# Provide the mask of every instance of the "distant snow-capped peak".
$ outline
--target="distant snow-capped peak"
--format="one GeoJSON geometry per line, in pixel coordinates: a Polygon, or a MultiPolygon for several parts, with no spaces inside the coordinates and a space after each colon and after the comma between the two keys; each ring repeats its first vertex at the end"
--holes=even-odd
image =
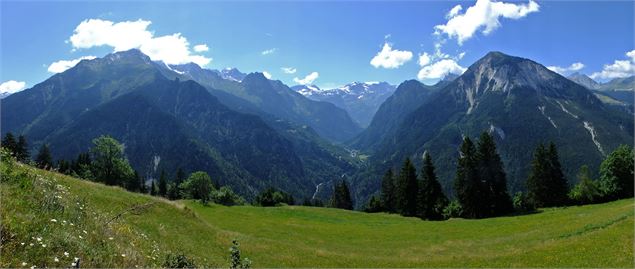
{"type": "Polygon", "coordinates": [[[370,82],[355,82],[338,87],[329,89],[321,89],[314,85],[302,85],[294,86],[293,89],[305,96],[321,95],[324,96],[338,95],[343,96],[352,96],[361,99],[366,94],[371,94],[388,92],[393,91],[396,87],[386,82],[380,82],[372,81],[370,82]]]}

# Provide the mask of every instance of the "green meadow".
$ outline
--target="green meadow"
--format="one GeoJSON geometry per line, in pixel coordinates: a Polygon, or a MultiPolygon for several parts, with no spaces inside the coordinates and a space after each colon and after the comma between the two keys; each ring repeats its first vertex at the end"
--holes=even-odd
{"type": "Polygon", "coordinates": [[[1,267],[69,267],[79,257],[81,267],[159,267],[169,253],[182,253],[194,260],[197,266],[226,268],[229,264],[229,249],[232,239],[238,239],[243,256],[251,259],[253,267],[629,267],[634,268],[634,200],[630,199],[594,205],[542,209],[533,214],[476,220],[452,219],[445,221],[427,221],[381,213],[373,214],[335,209],[294,206],[270,207],[203,205],[194,201],[170,201],[77,179],[56,173],[37,169],[3,158],[0,168],[1,190],[2,244],[0,262],[1,267]]]}

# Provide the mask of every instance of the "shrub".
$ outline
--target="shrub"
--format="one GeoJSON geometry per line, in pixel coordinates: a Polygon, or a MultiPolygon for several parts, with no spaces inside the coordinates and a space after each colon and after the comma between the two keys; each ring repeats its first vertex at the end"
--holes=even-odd
{"type": "Polygon", "coordinates": [[[162,266],[162,267],[167,268],[196,268],[195,262],[192,258],[188,258],[186,255],[181,253],[177,254],[169,253],[165,258],[164,262],[162,266]]]}
{"type": "Polygon", "coordinates": [[[587,204],[597,202],[601,199],[601,192],[595,181],[591,178],[588,167],[585,165],[581,167],[579,172],[577,176],[579,181],[569,193],[569,197],[574,203],[579,204],[587,204]]]}
{"type": "Polygon", "coordinates": [[[443,216],[445,219],[461,217],[463,213],[463,209],[459,202],[456,200],[452,200],[443,210],[443,216]]]}
{"type": "Polygon", "coordinates": [[[247,257],[243,260],[241,260],[241,252],[239,248],[240,245],[236,239],[235,239],[233,240],[232,241],[232,245],[230,249],[230,267],[231,269],[244,268],[250,268],[251,266],[251,262],[247,257]]]}
{"type": "Polygon", "coordinates": [[[513,200],[513,206],[515,211],[518,212],[530,212],[534,211],[536,207],[534,202],[528,197],[528,195],[522,192],[518,192],[514,195],[513,200]]]}
{"type": "Polygon", "coordinates": [[[277,190],[273,188],[267,188],[258,195],[254,201],[255,205],[266,207],[277,206],[284,204],[288,204],[290,205],[294,204],[294,200],[292,196],[285,192],[277,190]]]}
{"type": "Polygon", "coordinates": [[[180,185],[184,192],[184,196],[191,199],[198,199],[203,203],[207,203],[210,198],[210,194],[213,190],[211,179],[206,172],[198,171],[200,172],[195,172],[190,175],[187,180],[180,185]]]}
{"type": "Polygon", "coordinates": [[[226,206],[241,205],[245,204],[244,198],[234,193],[232,189],[228,186],[224,186],[217,190],[212,191],[210,195],[212,202],[226,206]]]}
{"type": "Polygon", "coordinates": [[[383,210],[381,203],[379,198],[375,196],[372,196],[369,201],[367,206],[365,207],[364,211],[370,213],[382,212],[383,210]]]}

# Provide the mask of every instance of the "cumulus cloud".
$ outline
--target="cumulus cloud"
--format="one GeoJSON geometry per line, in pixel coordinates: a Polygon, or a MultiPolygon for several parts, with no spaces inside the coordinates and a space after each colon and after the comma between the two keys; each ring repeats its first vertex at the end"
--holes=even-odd
{"type": "Polygon", "coordinates": [[[272,77],[272,76],[269,72],[265,71],[262,72],[264,76],[268,79],[271,79],[272,77]]]}
{"type": "Polygon", "coordinates": [[[300,79],[296,77],[292,80],[297,83],[303,85],[313,84],[314,81],[319,77],[319,73],[317,72],[312,72],[305,77],[301,79],[300,79]]]}
{"type": "Polygon", "coordinates": [[[293,74],[297,72],[297,69],[292,67],[282,67],[281,69],[284,73],[289,74],[293,74]]]}
{"type": "Polygon", "coordinates": [[[462,74],[466,69],[458,64],[454,59],[443,59],[432,64],[425,66],[419,71],[417,76],[419,80],[430,79],[439,79],[444,77],[449,74],[462,74]]]}
{"type": "Polygon", "coordinates": [[[208,46],[205,44],[200,44],[193,47],[193,48],[195,52],[205,52],[209,50],[208,46]]]}
{"type": "Polygon", "coordinates": [[[457,5],[451,9],[446,15],[446,19],[449,19],[456,16],[462,10],[462,6],[461,5],[457,5]]]}
{"type": "Polygon", "coordinates": [[[81,60],[91,60],[97,58],[94,56],[84,56],[79,58],[71,60],[61,60],[51,63],[48,68],[48,72],[53,73],[60,73],[66,71],[66,70],[71,68],[78,64],[81,60]]]}
{"type": "Polygon", "coordinates": [[[270,48],[272,49],[268,49],[261,52],[261,55],[267,55],[272,54],[278,49],[276,48],[270,48]]]}
{"type": "Polygon", "coordinates": [[[630,59],[624,60],[615,60],[612,64],[608,64],[604,65],[602,71],[593,73],[590,77],[594,79],[607,79],[620,78],[627,77],[635,75],[635,49],[624,54],[630,59]]]}
{"type": "MultiPolygon", "coordinates": [[[[192,62],[204,66],[208,64],[213,59],[200,55],[195,55],[190,50],[190,45],[186,38],[179,33],[163,36],[155,37],[153,32],[147,30],[152,21],[143,20],[116,22],[98,19],[90,19],[81,22],[75,29],[73,34],[69,40],[74,49],[85,49],[94,47],[105,46],[112,47],[115,52],[137,48],[149,56],[153,61],[162,61],[168,64],[182,64],[192,62]]],[[[194,51],[199,52],[196,48],[200,49],[207,48],[206,44],[205,47],[201,47],[195,46],[194,51]]]]}
{"type": "Polygon", "coordinates": [[[11,94],[24,90],[26,86],[26,83],[22,81],[9,80],[4,82],[0,84],[0,93],[3,94],[7,94],[5,93],[11,94]]]}
{"type": "Polygon", "coordinates": [[[431,58],[429,54],[425,52],[424,53],[419,55],[418,65],[419,64],[421,66],[425,66],[429,64],[431,60],[431,58]]]}
{"type": "Polygon", "coordinates": [[[445,34],[451,38],[456,38],[460,44],[474,36],[475,32],[480,31],[486,35],[492,32],[501,26],[499,18],[515,19],[519,19],[524,17],[531,13],[539,11],[540,6],[535,1],[531,0],[526,4],[516,4],[500,2],[495,2],[488,0],[478,0],[475,5],[468,8],[465,12],[461,14],[462,7],[459,5],[456,6],[447,14],[448,20],[445,24],[435,26],[435,34],[445,34]]]}
{"type": "Polygon", "coordinates": [[[578,71],[582,69],[585,65],[584,64],[580,62],[576,62],[567,67],[551,66],[546,67],[551,70],[560,74],[564,74],[568,72],[578,71]]]}
{"type": "Polygon", "coordinates": [[[409,51],[393,50],[391,44],[385,42],[383,47],[381,51],[371,59],[370,64],[376,68],[382,67],[384,68],[393,69],[398,67],[411,60],[413,56],[413,53],[409,51]]]}

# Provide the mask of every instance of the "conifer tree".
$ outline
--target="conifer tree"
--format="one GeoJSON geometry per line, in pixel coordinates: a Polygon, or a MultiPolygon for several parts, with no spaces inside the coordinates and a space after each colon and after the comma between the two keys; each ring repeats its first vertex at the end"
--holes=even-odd
{"type": "Polygon", "coordinates": [[[150,190],[150,195],[155,196],[157,195],[157,193],[155,181],[153,178],[151,183],[150,190]]]}
{"type": "Polygon", "coordinates": [[[11,132],[7,132],[1,143],[3,144],[1,146],[7,150],[14,156],[16,156],[16,152],[17,144],[16,140],[14,136],[11,132]]]}
{"type": "Polygon", "coordinates": [[[549,199],[549,187],[547,183],[549,176],[549,165],[547,161],[547,152],[544,146],[541,142],[536,148],[534,152],[531,166],[532,166],[528,179],[526,181],[527,195],[529,200],[534,203],[538,207],[545,206],[545,202],[549,199]]]}
{"type": "Polygon", "coordinates": [[[507,185],[506,176],[500,156],[497,152],[495,143],[493,138],[488,132],[483,132],[478,142],[477,149],[477,157],[478,161],[479,177],[485,184],[482,199],[486,202],[485,205],[489,209],[487,215],[490,216],[496,216],[510,213],[513,209],[513,205],[507,189],[507,185]]]}
{"type": "Polygon", "coordinates": [[[421,180],[419,184],[417,200],[418,204],[417,211],[417,216],[423,219],[436,220],[443,219],[443,209],[448,205],[448,200],[443,191],[439,182],[438,182],[433,163],[429,153],[425,152],[423,160],[423,167],[421,171],[421,180]]]}
{"type": "Polygon", "coordinates": [[[380,202],[381,206],[384,210],[388,212],[395,213],[395,179],[391,168],[385,174],[382,179],[380,202]]]}
{"type": "Polygon", "coordinates": [[[158,185],[158,195],[161,196],[166,197],[167,195],[167,177],[165,171],[166,170],[162,170],[160,174],[158,185]]]}
{"type": "Polygon", "coordinates": [[[417,212],[417,195],[418,183],[417,179],[416,170],[410,159],[406,158],[402,167],[399,174],[396,186],[396,190],[395,195],[397,203],[397,211],[401,214],[405,216],[415,216],[417,212]]]}
{"type": "Polygon", "coordinates": [[[464,217],[471,218],[481,218],[487,215],[487,209],[482,198],[484,194],[484,185],[479,177],[478,166],[478,161],[475,147],[472,141],[467,137],[465,137],[460,148],[460,155],[458,159],[458,163],[454,185],[457,199],[462,208],[464,217]]]}
{"type": "Polygon", "coordinates": [[[537,207],[548,207],[565,205],[568,200],[568,185],[561,168],[555,144],[551,143],[547,149],[541,142],[536,149],[532,163],[532,169],[526,182],[528,193],[528,197],[535,203],[537,207]]]}
{"type": "Polygon", "coordinates": [[[348,186],[345,180],[335,183],[334,189],[331,200],[331,207],[338,208],[352,210],[353,208],[353,204],[348,186]]]}
{"type": "Polygon", "coordinates": [[[550,176],[551,180],[549,185],[550,185],[551,200],[548,206],[558,206],[565,205],[568,201],[568,183],[562,171],[556,146],[553,142],[550,142],[549,147],[547,152],[549,165],[550,169],[550,176]]]}
{"type": "Polygon", "coordinates": [[[28,151],[28,147],[27,143],[26,138],[24,135],[20,135],[17,142],[15,150],[15,154],[18,161],[22,162],[26,162],[30,159],[30,155],[28,151]]]}
{"type": "Polygon", "coordinates": [[[36,157],[35,161],[38,168],[47,169],[49,169],[53,167],[53,163],[50,151],[48,145],[44,144],[40,147],[37,157],[36,155],[36,157]]]}
{"type": "Polygon", "coordinates": [[[185,181],[186,177],[186,175],[182,168],[179,167],[177,170],[175,177],[175,182],[177,186],[181,184],[181,183],[185,181]]]}

